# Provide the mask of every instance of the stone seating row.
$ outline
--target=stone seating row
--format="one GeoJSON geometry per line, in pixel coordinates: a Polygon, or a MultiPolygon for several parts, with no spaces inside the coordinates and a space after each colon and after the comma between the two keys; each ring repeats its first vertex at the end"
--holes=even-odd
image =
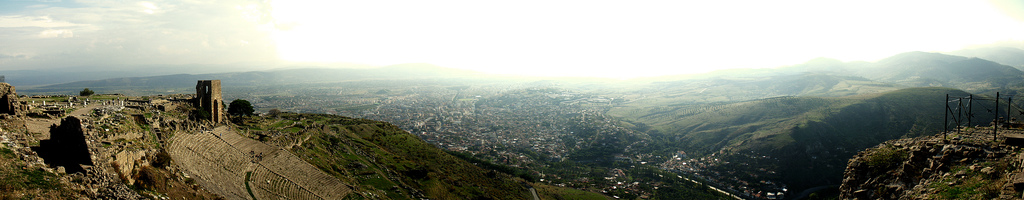
{"type": "Polygon", "coordinates": [[[308,186],[304,188],[326,198],[336,196],[340,198],[351,191],[348,186],[336,178],[326,173],[319,170],[319,169],[287,151],[276,151],[267,157],[259,164],[264,167],[273,172],[279,174],[289,180],[295,181],[299,185],[308,186]]]}
{"type": "Polygon", "coordinates": [[[225,142],[226,142],[231,146],[240,150],[243,150],[244,153],[248,153],[251,151],[257,154],[262,153],[266,154],[270,152],[279,149],[273,147],[251,139],[242,136],[237,133],[229,128],[225,127],[219,127],[214,130],[212,134],[218,137],[225,142]]]}
{"type": "Polygon", "coordinates": [[[191,134],[179,134],[174,142],[169,147],[169,153],[180,166],[195,180],[210,191],[229,199],[249,199],[248,193],[244,190],[244,174],[240,177],[237,171],[230,170],[234,167],[228,167],[215,157],[204,156],[201,152],[206,152],[198,149],[211,146],[210,144],[197,145],[202,143],[189,143],[199,139],[191,134]],[[190,147],[189,144],[195,145],[190,147]]]}
{"type": "Polygon", "coordinates": [[[336,178],[322,171],[286,150],[273,147],[239,135],[227,127],[220,127],[211,132],[189,133],[175,134],[169,147],[169,153],[182,168],[202,185],[212,192],[230,199],[251,199],[245,188],[245,172],[253,172],[250,176],[250,188],[258,199],[341,199],[351,192],[351,188],[336,178]],[[262,159],[255,159],[256,155],[262,155],[262,159]]]}
{"type": "Polygon", "coordinates": [[[303,188],[296,184],[275,173],[271,172],[266,168],[261,166],[255,168],[250,179],[250,187],[253,188],[254,195],[259,199],[279,199],[283,198],[300,199],[324,199],[303,188]]]}

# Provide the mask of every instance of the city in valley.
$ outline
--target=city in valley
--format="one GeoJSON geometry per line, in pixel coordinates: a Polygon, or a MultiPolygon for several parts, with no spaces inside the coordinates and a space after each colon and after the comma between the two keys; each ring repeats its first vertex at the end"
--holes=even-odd
{"type": "MultiPolygon", "coordinates": [[[[653,98],[637,92],[597,89],[585,90],[570,82],[545,82],[462,80],[435,81],[425,80],[393,80],[327,84],[303,84],[294,88],[277,90],[243,89],[246,93],[227,93],[226,98],[248,99],[259,111],[266,112],[272,109],[287,112],[332,114],[390,122],[442,149],[514,168],[523,177],[560,186],[596,190],[618,197],[648,197],[656,190],[680,181],[698,180],[732,194],[748,198],[783,198],[788,192],[786,185],[778,180],[779,175],[773,170],[746,163],[768,163],[777,162],[769,156],[752,153],[744,153],[751,159],[726,161],[713,152],[688,153],[674,144],[662,141],[649,135],[644,123],[625,121],[620,117],[608,116],[609,110],[643,98],[653,98]]],[[[652,91],[651,96],[662,95],[652,91]]]]}

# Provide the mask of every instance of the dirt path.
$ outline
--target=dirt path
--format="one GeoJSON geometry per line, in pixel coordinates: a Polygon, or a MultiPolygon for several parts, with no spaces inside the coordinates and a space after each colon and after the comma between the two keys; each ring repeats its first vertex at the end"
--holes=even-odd
{"type": "Polygon", "coordinates": [[[25,121],[26,127],[31,134],[36,137],[37,140],[48,139],[49,137],[49,127],[54,124],[60,122],[55,120],[49,119],[29,119],[25,121]]]}
{"type": "MultiPolygon", "coordinates": [[[[31,118],[26,120],[26,127],[30,133],[34,133],[37,137],[40,140],[49,138],[49,129],[51,125],[58,124],[59,126],[60,119],[49,119],[31,118]]],[[[82,118],[92,112],[93,109],[101,107],[103,105],[97,103],[85,107],[79,108],[71,112],[68,116],[74,116],[82,118]]]]}
{"type": "Polygon", "coordinates": [[[102,107],[103,105],[99,103],[95,103],[88,106],[82,108],[78,108],[78,109],[70,113],[69,116],[73,116],[80,117],[89,114],[96,108],[102,107]]]}

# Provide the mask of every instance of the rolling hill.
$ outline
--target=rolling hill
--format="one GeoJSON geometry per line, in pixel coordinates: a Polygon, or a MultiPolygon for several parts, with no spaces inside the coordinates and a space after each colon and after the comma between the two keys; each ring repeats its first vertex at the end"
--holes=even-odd
{"type": "MultiPolygon", "coordinates": [[[[364,193],[360,196],[393,199],[414,199],[419,198],[442,199],[529,199],[532,184],[507,174],[491,170],[485,170],[473,164],[447,153],[392,125],[383,122],[330,115],[297,114],[283,113],[272,117],[260,118],[240,119],[249,136],[283,146],[287,146],[300,157],[322,170],[346,182],[356,185],[355,190],[364,193]]],[[[576,198],[604,199],[603,195],[578,191],[581,195],[576,198]]],[[[569,194],[549,193],[543,196],[565,196],[569,194]]]]}
{"type": "Polygon", "coordinates": [[[1005,65],[1014,67],[1020,70],[1024,70],[1024,50],[1018,48],[1008,47],[985,47],[981,48],[966,49],[950,52],[947,54],[969,57],[975,57],[996,62],[1005,65]]]}
{"type": "MultiPolygon", "coordinates": [[[[652,127],[651,136],[664,143],[662,147],[675,148],[699,155],[709,155],[732,162],[720,168],[724,170],[735,169],[755,170],[762,167],[766,169],[779,172],[778,178],[797,191],[816,186],[838,184],[847,159],[857,151],[891,139],[934,134],[942,131],[944,101],[945,95],[964,96],[969,94],[960,90],[945,88],[910,88],[882,93],[839,97],[779,97],[731,103],[722,103],[685,106],[677,106],[670,110],[644,115],[622,116],[630,122],[652,127]],[[765,156],[776,158],[777,162],[755,164],[744,160],[751,156],[765,156]],[[749,165],[757,166],[749,169],[749,165]]],[[[991,121],[992,117],[979,115],[975,122],[991,121]]],[[[988,108],[994,107],[988,101],[988,108]]]]}
{"type": "Polygon", "coordinates": [[[862,69],[859,74],[869,79],[913,87],[946,87],[957,88],[976,93],[986,93],[994,90],[1009,89],[1023,83],[1024,73],[1012,67],[977,58],[969,58],[936,53],[916,52],[908,52],[880,60],[870,67],[862,69]]]}

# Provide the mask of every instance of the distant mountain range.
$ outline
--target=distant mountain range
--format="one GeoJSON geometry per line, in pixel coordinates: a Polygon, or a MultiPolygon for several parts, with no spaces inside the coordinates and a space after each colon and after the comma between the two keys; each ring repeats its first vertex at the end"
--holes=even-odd
{"type": "Polygon", "coordinates": [[[237,72],[206,74],[181,74],[141,77],[128,77],[81,81],[40,86],[19,87],[19,92],[30,94],[71,94],[84,88],[88,88],[105,93],[129,93],[135,95],[168,94],[193,90],[196,80],[206,80],[217,79],[222,81],[224,87],[265,86],[310,83],[323,83],[355,81],[401,79],[464,78],[479,77],[480,73],[471,71],[440,67],[427,64],[404,64],[377,68],[362,68],[358,69],[342,68],[309,68],[287,69],[264,71],[237,72]]]}
{"type": "MultiPolygon", "coordinates": [[[[1024,89],[1024,73],[1019,69],[1000,62],[995,62],[979,57],[968,57],[926,52],[909,52],[899,54],[874,62],[842,62],[838,60],[826,58],[817,58],[801,64],[781,67],[773,69],[742,69],[726,70],[697,75],[679,76],[674,78],[687,80],[702,79],[719,79],[765,77],[782,77],[810,73],[846,77],[862,77],[874,82],[891,84],[896,88],[919,87],[945,87],[956,88],[975,93],[992,93],[997,90],[1003,91],[1024,89]]],[[[1000,48],[1002,53],[976,54],[994,58],[1001,58],[1000,55],[1012,55],[1016,52],[1024,53],[1024,50],[1012,48],[1000,48]]],[[[1023,62],[1014,62],[1013,59],[1005,58],[1004,62],[1014,64],[1023,62]]],[[[990,52],[988,51],[976,50],[976,52],[990,52]]],[[[1024,59],[1024,54],[1019,55],[1024,59]]]]}
{"type": "Polygon", "coordinates": [[[1018,48],[1008,47],[986,47],[982,48],[967,49],[950,52],[947,54],[969,57],[975,57],[996,62],[1005,65],[1011,66],[1024,71],[1024,50],[1018,48]]]}
{"type": "MultiPolygon", "coordinates": [[[[908,52],[874,62],[845,62],[824,58],[815,59],[802,64],[771,69],[731,70],[694,76],[675,81],[660,80],[637,84],[641,92],[618,92],[629,101],[610,110],[608,114],[652,130],[649,134],[654,140],[696,154],[718,158],[732,162],[720,168],[752,170],[762,168],[780,172],[778,177],[797,191],[815,186],[839,184],[846,161],[856,152],[890,139],[936,134],[942,131],[944,95],[965,96],[973,93],[988,99],[998,91],[1005,95],[1015,95],[1024,90],[1024,72],[1016,68],[980,58],[921,52],[908,52]],[[748,156],[763,156],[779,159],[770,163],[754,163],[748,156]]],[[[976,103],[978,113],[973,125],[985,125],[993,119],[991,111],[979,107],[994,108],[994,102],[976,103]]]]}
{"type": "Polygon", "coordinates": [[[860,71],[860,75],[871,79],[913,87],[946,87],[957,88],[973,92],[989,92],[993,90],[1005,89],[1024,83],[1024,73],[1015,68],[979,58],[971,58],[934,53],[916,52],[911,52],[898,55],[878,61],[873,67],[860,71]]]}
{"type": "MultiPolygon", "coordinates": [[[[1024,50],[1013,48],[983,48],[951,52],[956,54],[971,56],[967,57],[925,52],[907,52],[874,62],[843,62],[833,59],[819,58],[800,64],[772,69],[738,69],[722,70],[703,74],[666,76],[640,79],[632,82],[671,82],[715,79],[720,80],[748,79],[760,77],[779,77],[783,79],[808,73],[846,77],[841,79],[856,77],[866,78],[857,81],[872,81],[882,84],[892,84],[893,89],[911,87],[945,87],[958,88],[970,92],[985,93],[997,90],[1019,90],[1024,76],[1019,68],[1024,68],[1024,50]]],[[[121,72],[106,71],[94,72],[69,69],[41,71],[34,70],[0,71],[12,85],[18,86],[20,91],[31,94],[52,93],[72,93],[85,87],[101,89],[105,91],[133,91],[144,88],[150,89],[139,94],[147,92],[161,94],[191,88],[193,80],[216,79],[224,80],[225,86],[240,85],[244,86],[307,83],[322,83],[367,80],[406,79],[471,78],[490,78],[501,77],[467,70],[448,68],[426,64],[403,64],[376,68],[295,68],[261,71],[145,76],[149,74],[170,72],[165,70],[141,70],[121,72]]],[[[847,92],[847,94],[860,94],[864,92],[847,92]]],[[[785,95],[798,95],[793,93],[781,92],[785,95]]],[[[531,78],[535,80],[550,78],[531,78]]]]}

